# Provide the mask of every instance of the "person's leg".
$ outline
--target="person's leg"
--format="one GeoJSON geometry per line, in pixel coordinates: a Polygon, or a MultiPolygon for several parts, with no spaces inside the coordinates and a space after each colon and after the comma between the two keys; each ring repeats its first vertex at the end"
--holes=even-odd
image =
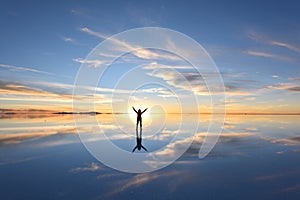
{"type": "Polygon", "coordinates": [[[140,127],[142,127],[142,117],[140,120],[140,127]]]}

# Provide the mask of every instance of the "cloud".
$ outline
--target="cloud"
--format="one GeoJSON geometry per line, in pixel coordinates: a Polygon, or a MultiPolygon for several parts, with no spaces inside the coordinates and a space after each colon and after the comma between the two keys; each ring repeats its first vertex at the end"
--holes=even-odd
{"type": "Polygon", "coordinates": [[[287,79],[289,80],[300,81],[300,77],[291,77],[289,78],[287,79]]]}
{"type": "Polygon", "coordinates": [[[270,53],[262,52],[258,51],[246,50],[248,51],[244,51],[244,53],[249,55],[254,56],[260,57],[269,58],[285,61],[290,61],[294,60],[292,58],[279,55],[270,53]]]}
{"type": "Polygon", "coordinates": [[[196,69],[192,66],[184,65],[168,65],[158,64],[157,62],[153,62],[143,67],[143,69],[148,70],[164,69],[184,69],[182,70],[191,69],[196,69]]]}
{"type": "Polygon", "coordinates": [[[96,68],[97,67],[105,63],[105,60],[101,60],[97,59],[91,60],[79,58],[75,58],[74,60],[73,58],[73,61],[83,64],[88,64],[96,68]]]}
{"type": "Polygon", "coordinates": [[[280,41],[278,41],[271,39],[270,38],[263,35],[255,31],[251,30],[247,32],[248,37],[253,40],[259,42],[265,43],[269,45],[281,47],[283,47],[290,50],[295,52],[300,53],[300,48],[297,47],[288,43],[280,41]]]}
{"type": "Polygon", "coordinates": [[[1,81],[0,79],[0,94],[11,95],[15,95],[32,96],[51,97],[57,97],[72,98],[72,95],[70,94],[62,94],[45,91],[27,86],[17,83],[1,81]]]}
{"type": "Polygon", "coordinates": [[[290,87],[286,89],[288,90],[298,92],[300,92],[300,86],[293,86],[295,87],[290,87]]]}
{"type": "MultiPolygon", "coordinates": [[[[223,92],[221,87],[212,87],[213,91],[209,91],[203,78],[202,75],[196,72],[181,72],[166,70],[157,70],[151,73],[148,73],[148,75],[163,79],[165,81],[170,85],[180,89],[184,89],[186,91],[192,92],[197,95],[204,96],[206,96],[212,94],[222,94],[223,92]]],[[[227,84],[225,86],[225,91],[226,95],[230,95],[234,96],[239,95],[243,96],[245,95],[249,95],[252,93],[245,91],[240,91],[238,87],[227,84]]],[[[211,73],[206,76],[207,79],[213,79],[215,75],[211,73]]]]}
{"type": "Polygon", "coordinates": [[[281,47],[284,47],[290,50],[295,52],[300,53],[300,48],[299,48],[287,43],[276,41],[269,41],[269,44],[281,47]]]}
{"type": "Polygon", "coordinates": [[[38,73],[42,74],[53,75],[53,73],[51,73],[44,71],[39,70],[31,68],[23,67],[19,67],[11,65],[4,64],[0,64],[0,67],[5,68],[11,71],[24,72],[29,72],[38,73]]]}
{"type": "MultiPolygon", "coordinates": [[[[56,108],[59,104],[62,108],[58,110],[65,109],[70,110],[74,99],[78,100],[78,103],[87,109],[93,98],[93,102],[97,105],[98,109],[104,109],[112,103],[112,101],[115,103],[119,103],[124,100],[123,95],[128,95],[132,93],[131,90],[97,87],[83,86],[77,86],[81,89],[82,93],[73,96],[72,92],[75,85],[69,84],[58,83],[54,82],[38,81],[37,82],[33,81],[23,83],[2,81],[0,79],[0,101],[5,103],[14,104],[18,107],[15,101],[21,102],[26,105],[35,107],[39,105],[42,106],[43,102],[45,102],[43,106],[56,105],[56,108]],[[113,98],[112,94],[113,95],[118,95],[113,98]],[[65,104],[65,107],[62,107],[62,104],[65,104]]],[[[162,89],[157,88],[157,95],[173,95],[162,89]]],[[[156,91],[147,89],[140,91],[146,93],[152,93],[156,91]]]]}
{"type": "Polygon", "coordinates": [[[114,46],[118,48],[113,50],[125,53],[130,52],[137,57],[143,59],[160,59],[176,61],[180,60],[182,59],[178,57],[170,54],[169,53],[157,52],[154,50],[146,49],[141,47],[137,45],[133,45],[124,41],[119,40],[115,38],[107,36],[107,35],[94,31],[86,27],[83,27],[79,30],[93,36],[95,36],[102,39],[112,41],[116,46],[114,46]]]}
{"type": "Polygon", "coordinates": [[[66,42],[69,43],[77,44],[75,43],[77,43],[76,40],[70,37],[61,36],[61,39],[66,42]]]}
{"type": "Polygon", "coordinates": [[[204,81],[201,75],[197,73],[191,72],[180,73],[175,71],[157,70],[151,73],[147,74],[154,77],[160,78],[167,82],[168,84],[177,88],[183,89],[190,92],[193,92],[198,95],[207,95],[209,94],[204,81]]]}
{"type": "Polygon", "coordinates": [[[249,101],[253,101],[257,98],[253,97],[247,97],[242,99],[249,101]]]}
{"type": "Polygon", "coordinates": [[[296,85],[292,85],[291,83],[282,83],[278,84],[266,86],[267,89],[283,90],[286,90],[294,92],[300,92],[300,86],[296,85]]]}
{"type": "Polygon", "coordinates": [[[102,39],[105,39],[110,38],[106,35],[102,34],[98,32],[96,32],[86,27],[82,27],[81,29],[80,27],[80,31],[87,33],[93,36],[95,36],[102,39]]]}
{"type": "Polygon", "coordinates": [[[92,172],[99,171],[101,169],[99,165],[97,163],[91,162],[93,163],[89,164],[85,167],[79,167],[68,170],[73,173],[84,172],[88,171],[92,172]]]}

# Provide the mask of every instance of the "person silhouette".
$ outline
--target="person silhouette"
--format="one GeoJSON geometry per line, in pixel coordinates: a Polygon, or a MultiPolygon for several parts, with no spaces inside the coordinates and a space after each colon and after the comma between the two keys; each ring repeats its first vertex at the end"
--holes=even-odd
{"type": "Polygon", "coordinates": [[[143,111],[142,112],[140,108],[137,112],[136,110],[132,105],[133,110],[136,112],[137,116],[137,121],[136,125],[137,127],[139,123],[141,128],[142,126],[142,114],[149,108],[147,108],[143,111]]]}
{"type": "Polygon", "coordinates": [[[142,127],[140,127],[140,135],[138,132],[138,124],[136,127],[136,143],[137,143],[136,145],[132,151],[133,154],[136,149],[138,149],[140,151],[142,147],[146,152],[148,152],[146,148],[142,145],[142,127]]]}

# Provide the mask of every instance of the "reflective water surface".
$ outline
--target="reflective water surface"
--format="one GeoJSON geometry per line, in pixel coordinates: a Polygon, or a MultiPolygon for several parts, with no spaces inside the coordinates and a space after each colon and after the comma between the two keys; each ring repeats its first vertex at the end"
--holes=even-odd
{"type": "MultiPolygon", "coordinates": [[[[185,143],[193,142],[186,152],[174,163],[160,170],[148,173],[136,174],[121,172],[107,167],[99,162],[88,152],[77,134],[72,115],[52,115],[44,116],[30,116],[20,115],[2,116],[0,120],[0,175],[1,199],[299,199],[300,191],[300,116],[280,115],[273,116],[267,115],[227,115],[224,130],[217,144],[211,153],[205,158],[200,160],[197,155],[210,120],[210,115],[185,115],[181,116],[173,115],[167,116],[167,126],[160,130],[160,124],[150,123],[145,119],[142,131],[142,140],[138,140],[135,123],[122,122],[122,114],[118,116],[117,124],[114,115],[104,114],[95,116],[99,122],[99,128],[104,132],[97,132],[92,129],[85,129],[82,125],[80,131],[96,135],[96,140],[100,140],[104,135],[122,150],[130,152],[134,156],[141,154],[149,155],[154,152],[167,158],[179,152],[185,143]],[[182,135],[191,133],[189,122],[201,120],[195,138],[189,138],[173,140],[175,134],[182,135]],[[179,129],[182,116],[185,120],[179,129]],[[137,148],[141,144],[145,149],[137,148]]],[[[82,121],[88,123],[92,115],[81,115],[82,121]]],[[[106,153],[116,159],[122,159],[118,155],[106,153]]]]}

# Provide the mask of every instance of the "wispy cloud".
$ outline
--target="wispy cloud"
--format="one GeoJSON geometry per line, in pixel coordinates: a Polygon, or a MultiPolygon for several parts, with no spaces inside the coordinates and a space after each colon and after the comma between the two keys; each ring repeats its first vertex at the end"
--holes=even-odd
{"type": "Polygon", "coordinates": [[[3,68],[7,69],[11,71],[24,72],[29,72],[38,73],[42,74],[53,75],[53,73],[48,72],[35,69],[26,67],[20,67],[12,65],[2,64],[0,64],[0,67],[3,68]]]}
{"type": "Polygon", "coordinates": [[[151,50],[143,48],[137,45],[131,44],[127,42],[113,38],[101,33],[94,31],[89,28],[85,27],[83,27],[79,30],[93,36],[95,36],[102,39],[111,41],[112,42],[116,45],[117,49],[113,49],[116,51],[123,52],[130,52],[137,57],[143,59],[161,59],[170,60],[174,61],[181,60],[179,57],[172,55],[168,53],[156,52],[155,50],[151,50]]]}
{"type": "Polygon", "coordinates": [[[293,85],[290,83],[279,83],[281,84],[277,84],[266,86],[267,89],[285,90],[291,91],[294,92],[300,92],[300,86],[298,85],[293,85]]]}
{"type": "Polygon", "coordinates": [[[300,81],[300,77],[292,77],[288,78],[288,80],[299,81],[300,81]]]}
{"type": "Polygon", "coordinates": [[[70,94],[62,94],[50,92],[34,88],[24,85],[17,83],[1,81],[0,79],[0,94],[11,95],[20,95],[29,96],[33,95],[38,96],[45,96],[70,98],[72,98],[72,95],[70,94]]]}
{"type": "Polygon", "coordinates": [[[244,53],[249,55],[254,56],[260,57],[269,58],[285,61],[293,61],[293,58],[283,56],[275,54],[264,52],[259,51],[247,50],[248,51],[244,51],[244,53]]]}
{"type": "Polygon", "coordinates": [[[249,101],[253,101],[257,98],[253,97],[247,97],[242,99],[249,101]]]}
{"type": "Polygon", "coordinates": [[[288,43],[276,40],[274,40],[264,35],[252,30],[250,30],[247,32],[247,36],[251,39],[255,41],[263,43],[274,46],[281,47],[288,49],[297,53],[300,53],[300,48],[288,43]]]}
{"type": "Polygon", "coordinates": [[[300,53],[300,48],[299,48],[287,43],[276,41],[271,41],[273,40],[269,41],[270,44],[281,47],[284,47],[290,50],[295,52],[300,53]]]}
{"type": "Polygon", "coordinates": [[[75,44],[76,42],[77,41],[73,38],[69,37],[61,36],[61,39],[66,42],[68,43],[72,43],[75,44]]]}
{"type": "Polygon", "coordinates": [[[154,62],[150,63],[150,64],[143,67],[143,69],[149,70],[164,69],[180,69],[184,70],[189,69],[194,69],[194,67],[193,66],[183,65],[166,65],[160,64],[156,62],[154,62]]]}
{"type": "Polygon", "coordinates": [[[106,39],[109,38],[107,35],[94,31],[86,27],[82,27],[81,29],[80,27],[80,31],[87,33],[90,35],[95,36],[102,39],[106,39]]]}
{"type": "Polygon", "coordinates": [[[97,67],[105,63],[105,60],[96,59],[92,60],[85,59],[81,58],[76,58],[72,60],[75,62],[77,62],[82,64],[86,64],[90,65],[94,67],[97,67]]]}

